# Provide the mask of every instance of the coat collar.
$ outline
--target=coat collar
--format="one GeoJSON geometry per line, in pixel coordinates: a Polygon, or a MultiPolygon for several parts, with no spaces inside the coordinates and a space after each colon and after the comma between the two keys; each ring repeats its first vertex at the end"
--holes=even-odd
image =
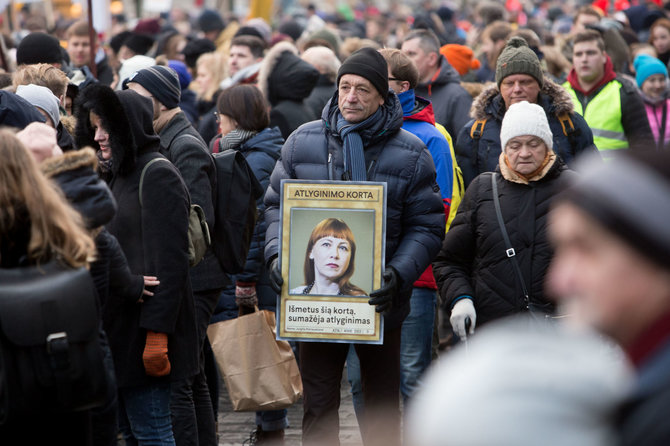
{"type": "MultiPolygon", "coordinates": [[[[481,120],[495,118],[501,120],[505,112],[505,105],[497,85],[492,83],[478,95],[473,102],[470,113],[471,117],[477,120],[481,120]]],[[[543,86],[538,97],[538,105],[540,105],[548,112],[556,114],[573,113],[574,109],[574,105],[568,93],[559,85],[545,77],[543,86]]]]}

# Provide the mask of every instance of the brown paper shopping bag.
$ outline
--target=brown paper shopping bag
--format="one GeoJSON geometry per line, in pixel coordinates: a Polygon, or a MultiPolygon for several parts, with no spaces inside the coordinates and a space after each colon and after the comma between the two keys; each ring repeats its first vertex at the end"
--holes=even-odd
{"type": "Polygon", "coordinates": [[[288,342],[275,339],[275,321],[273,313],[264,310],[241,316],[236,319],[220,322],[210,325],[207,333],[220,371],[224,379],[234,410],[241,411],[274,410],[286,408],[297,401],[302,396],[302,382],[294,354],[288,342]]]}

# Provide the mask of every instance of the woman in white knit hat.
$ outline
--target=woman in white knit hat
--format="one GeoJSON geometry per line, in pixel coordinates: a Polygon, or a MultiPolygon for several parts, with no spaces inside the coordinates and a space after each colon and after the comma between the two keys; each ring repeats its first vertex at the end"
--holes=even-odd
{"type": "Polygon", "coordinates": [[[475,326],[512,314],[530,311],[542,317],[553,314],[555,308],[545,297],[543,286],[545,274],[553,253],[546,236],[547,211],[560,185],[559,179],[568,170],[552,149],[553,139],[544,110],[540,106],[523,101],[510,106],[502,122],[500,140],[503,148],[496,171],[481,174],[470,184],[433,267],[443,304],[451,310],[451,323],[455,333],[462,339],[474,332],[475,326]],[[498,198],[498,213],[494,196],[498,198]]]}

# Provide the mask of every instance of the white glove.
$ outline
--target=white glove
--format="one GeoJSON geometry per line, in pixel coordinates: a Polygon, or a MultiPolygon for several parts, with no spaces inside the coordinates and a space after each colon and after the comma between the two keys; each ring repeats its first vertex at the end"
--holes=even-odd
{"type": "Polygon", "coordinates": [[[467,334],[473,335],[476,323],[476,313],[472,299],[467,298],[463,298],[455,304],[451,311],[450,322],[454,331],[462,341],[467,338],[467,334]],[[469,333],[466,334],[466,329],[465,324],[466,318],[469,318],[471,322],[469,333]]]}

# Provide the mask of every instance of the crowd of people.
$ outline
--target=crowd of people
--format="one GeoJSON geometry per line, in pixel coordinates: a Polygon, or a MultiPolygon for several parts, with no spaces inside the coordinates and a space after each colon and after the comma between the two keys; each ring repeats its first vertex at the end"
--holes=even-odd
{"type": "MultiPolygon", "coordinates": [[[[364,445],[544,444],[657,445],[670,443],[670,429],[663,416],[670,403],[670,199],[670,83],[670,4],[660,1],[531,2],[483,0],[472,4],[424,4],[381,11],[372,5],[298,8],[269,22],[208,9],[188,12],[180,9],[136,19],[116,14],[108,30],[93,30],[85,20],[59,18],[51,29],[37,6],[24,8],[19,31],[3,36],[0,87],[0,243],[0,269],[24,267],[55,260],[67,268],[87,267],[94,279],[100,308],[101,340],[111,385],[105,403],[76,413],[47,417],[47,429],[30,429],[35,420],[16,418],[0,427],[0,443],[33,444],[130,445],[214,446],[227,437],[218,427],[219,378],[207,336],[207,326],[262,309],[273,311],[286,284],[279,270],[282,179],[386,182],[385,245],[381,288],[366,291],[351,282],[356,254],[355,236],[343,220],[329,217],[314,226],[305,252],[304,282],[290,294],[338,294],[365,298],[384,318],[383,345],[297,341],[295,349],[304,388],[302,442],[306,446],[339,445],[340,386],[346,369],[364,445]],[[209,245],[197,266],[189,265],[189,212],[198,204],[210,229],[215,227],[217,178],[213,154],[229,150],[241,152],[265,192],[256,203],[258,216],[244,270],[229,275],[209,245]],[[574,326],[592,328],[610,340],[574,333],[574,326]],[[440,354],[447,365],[426,373],[440,354]],[[515,320],[495,330],[501,318],[515,320]]],[[[287,409],[257,412],[252,444],[283,445],[287,409]]]]}

